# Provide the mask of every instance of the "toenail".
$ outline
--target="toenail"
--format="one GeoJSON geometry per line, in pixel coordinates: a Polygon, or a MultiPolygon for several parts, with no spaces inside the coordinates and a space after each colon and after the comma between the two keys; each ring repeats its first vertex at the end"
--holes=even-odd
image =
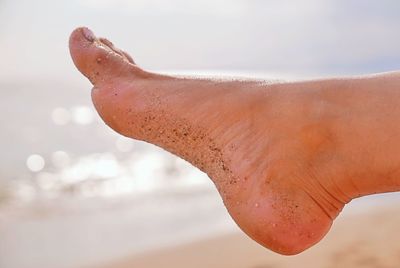
{"type": "Polygon", "coordinates": [[[95,40],[95,36],[93,32],[89,29],[85,27],[86,28],[82,28],[82,33],[83,35],[88,41],[93,42],[95,40]]]}

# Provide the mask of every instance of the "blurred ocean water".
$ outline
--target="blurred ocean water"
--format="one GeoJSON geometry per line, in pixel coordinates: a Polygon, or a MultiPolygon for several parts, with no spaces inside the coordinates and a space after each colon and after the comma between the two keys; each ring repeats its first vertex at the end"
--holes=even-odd
{"type": "MultiPolygon", "coordinates": [[[[28,200],[36,195],[52,195],[63,192],[78,193],[88,196],[100,194],[142,190],[161,185],[138,177],[149,177],[157,169],[157,174],[176,179],[182,163],[159,150],[148,157],[154,166],[154,171],[146,171],[144,166],[152,170],[150,166],[132,156],[140,151],[143,160],[147,150],[157,150],[150,146],[122,138],[105,127],[99,120],[90,103],[90,85],[73,67],[67,47],[69,34],[75,26],[86,25],[94,29],[96,33],[110,37],[116,44],[129,51],[143,67],[162,71],[181,70],[188,72],[234,73],[267,74],[273,79],[277,76],[286,78],[324,75],[351,74],[398,69],[400,60],[400,39],[397,33],[400,20],[397,12],[400,8],[398,1],[358,1],[308,0],[301,3],[294,3],[288,0],[283,1],[207,0],[203,1],[119,0],[85,0],[57,1],[1,0],[0,5],[0,49],[3,53],[0,64],[0,84],[3,95],[1,100],[2,146],[7,153],[3,155],[0,183],[8,185],[1,189],[19,189],[12,193],[8,190],[2,190],[0,201],[15,195],[28,200]],[[95,185],[109,185],[105,186],[87,186],[87,181],[96,181],[95,185]],[[127,178],[137,177],[136,183],[127,178]],[[136,162],[141,168],[132,167],[136,162]],[[112,187],[108,182],[116,180],[112,187]]],[[[190,184],[193,180],[187,180],[177,184],[190,184]]]]}
{"type": "Polygon", "coordinates": [[[2,142],[0,192],[0,267],[73,267],[106,261],[147,250],[178,244],[192,239],[235,230],[211,181],[201,172],[184,161],[152,145],[120,136],[106,126],[101,120],[90,103],[90,88],[84,83],[36,81],[27,83],[16,81],[12,83],[0,83],[1,89],[14,92],[1,100],[4,111],[0,116],[3,138],[2,142]]]}

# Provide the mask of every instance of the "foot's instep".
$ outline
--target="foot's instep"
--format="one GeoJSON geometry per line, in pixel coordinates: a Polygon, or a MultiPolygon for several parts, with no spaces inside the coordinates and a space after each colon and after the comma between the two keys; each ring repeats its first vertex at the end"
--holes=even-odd
{"type": "Polygon", "coordinates": [[[79,28],[72,33],[70,40],[70,50],[75,65],[93,84],[92,99],[97,110],[107,125],[123,135],[157,145],[188,161],[208,174],[215,184],[231,216],[244,232],[259,243],[272,250],[284,254],[296,254],[318,242],[329,230],[333,220],[350,199],[349,195],[340,190],[334,176],[328,176],[327,170],[315,165],[315,157],[330,148],[329,129],[320,122],[318,117],[309,116],[304,106],[295,104],[297,91],[292,91],[259,81],[244,80],[171,77],[147,72],[137,66],[129,55],[118,49],[108,40],[96,37],[86,28],[79,28]]]}

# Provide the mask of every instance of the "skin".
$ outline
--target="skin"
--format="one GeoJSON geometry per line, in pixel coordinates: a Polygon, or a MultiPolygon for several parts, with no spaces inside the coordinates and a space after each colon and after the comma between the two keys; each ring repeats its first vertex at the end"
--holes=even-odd
{"type": "Polygon", "coordinates": [[[202,78],[190,77],[174,77],[147,72],[138,67],[128,54],[118,49],[108,40],[96,37],[86,28],[78,28],[70,36],[70,52],[76,66],[93,84],[92,99],[97,111],[107,125],[122,135],[154,144],[186,160],[209,175],[218,190],[229,213],[241,229],[260,244],[276,252],[287,255],[300,253],[320,241],[330,229],[333,221],[348,202],[355,198],[371,194],[400,190],[400,121],[400,73],[396,72],[368,76],[293,82],[271,82],[260,80],[202,78]]]}

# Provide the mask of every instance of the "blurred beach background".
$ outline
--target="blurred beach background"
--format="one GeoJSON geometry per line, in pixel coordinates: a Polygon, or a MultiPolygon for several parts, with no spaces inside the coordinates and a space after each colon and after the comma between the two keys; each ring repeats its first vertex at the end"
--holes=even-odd
{"type": "Polygon", "coordinates": [[[97,35],[106,37],[131,54],[137,63],[146,69],[168,73],[227,75],[237,75],[270,79],[305,79],[324,76],[355,75],[400,69],[400,2],[395,0],[361,1],[307,0],[303,1],[277,0],[69,0],[0,0],[0,124],[0,268],[152,267],[234,267],[257,268],[292,267],[369,267],[394,267],[400,260],[400,245],[396,246],[396,227],[400,222],[395,206],[400,200],[400,194],[379,195],[360,199],[351,203],[327,239],[319,246],[302,255],[288,258],[269,252],[242,235],[227,213],[213,185],[206,175],[182,160],[154,146],[119,136],[102,122],[92,106],[90,98],[90,84],[74,67],[68,52],[68,36],[76,26],[89,26],[97,35]],[[349,245],[356,256],[343,263],[343,248],[349,245]],[[392,258],[377,252],[383,247],[382,252],[393,252],[392,258]],[[365,249],[366,245],[373,245],[378,249],[365,249]],[[320,256],[319,263],[312,256],[320,256]]]}

